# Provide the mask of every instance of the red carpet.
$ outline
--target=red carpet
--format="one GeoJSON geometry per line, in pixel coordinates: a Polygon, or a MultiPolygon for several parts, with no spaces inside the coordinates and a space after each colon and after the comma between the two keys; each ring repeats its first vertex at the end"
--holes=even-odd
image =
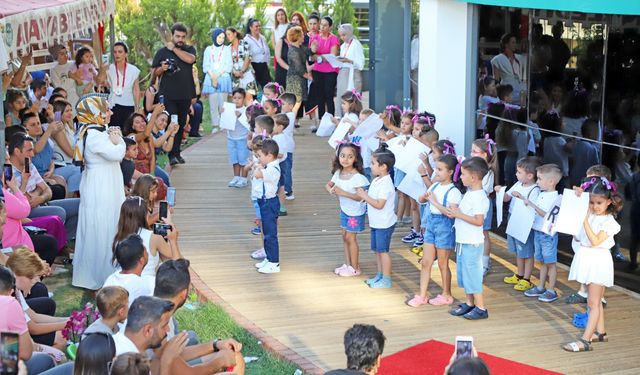
{"type": "MultiPolygon", "coordinates": [[[[448,364],[454,349],[453,345],[448,344],[434,340],[430,340],[412,347],[411,347],[389,356],[383,358],[381,366],[377,375],[401,375],[432,374],[441,375],[448,364]]],[[[509,374],[527,374],[554,375],[559,373],[542,369],[483,353],[479,353],[480,358],[482,358],[488,366],[492,375],[509,374]]]]}

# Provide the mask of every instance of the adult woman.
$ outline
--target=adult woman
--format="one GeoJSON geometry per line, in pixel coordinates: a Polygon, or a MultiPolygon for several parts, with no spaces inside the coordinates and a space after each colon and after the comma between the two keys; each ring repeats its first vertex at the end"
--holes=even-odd
{"type": "Polygon", "coordinates": [[[135,66],[128,63],[128,47],[124,42],[120,41],[114,44],[113,49],[114,63],[110,64],[107,73],[107,84],[111,92],[109,100],[113,114],[109,125],[121,127],[130,114],[139,110],[140,102],[140,91],[138,78],[140,73],[139,69],[135,66]]]}
{"type": "Polygon", "coordinates": [[[260,22],[254,18],[250,18],[247,23],[247,28],[246,35],[244,39],[248,44],[251,57],[251,64],[255,73],[256,81],[263,87],[272,80],[271,78],[267,64],[270,59],[270,51],[266,39],[260,32],[260,22]]]}
{"type": "MultiPolygon", "coordinates": [[[[169,152],[172,147],[175,135],[179,129],[179,125],[175,123],[169,124],[170,116],[167,111],[164,111],[158,115],[152,127],[151,134],[153,138],[156,160],[161,152],[169,152]]],[[[156,164],[156,175],[162,178],[167,185],[169,185],[169,177],[167,173],[156,164]]]]}
{"type": "Polygon", "coordinates": [[[226,29],[226,37],[230,44],[232,63],[232,82],[234,88],[242,88],[246,90],[251,89],[256,90],[256,84],[255,77],[252,70],[249,46],[246,40],[242,39],[240,32],[231,26],[226,29]]]}
{"type": "Polygon", "coordinates": [[[124,186],[120,163],[124,156],[126,148],[119,129],[106,129],[111,113],[105,96],[92,95],[86,97],[79,102],[77,108],[77,117],[81,126],[76,149],[76,157],[84,162],[85,168],[83,172],[80,188],[82,198],[80,203],[72,282],[74,286],[94,290],[100,289],[108,276],[116,270],[110,259],[112,254],[110,244],[116,232],[120,206],[124,199],[124,186]]]}
{"type": "Polygon", "coordinates": [[[313,12],[308,18],[308,35],[310,38],[315,37],[317,34],[318,36],[320,20],[319,15],[315,12],[313,12]]]}
{"type": "Polygon", "coordinates": [[[114,358],[116,353],[116,349],[114,341],[111,335],[103,333],[91,333],[83,339],[78,347],[73,373],[75,375],[107,375],[111,372],[109,370],[110,364],[114,358]]]}
{"type": "Polygon", "coordinates": [[[526,88],[526,71],[525,58],[521,55],[515,53],[517,46],[516,36],[508,33],[502,36],[500,42],[500,48],[502,52],[494,57],[491,62],[494,77],[501,85],[510,84],[513,88],[513,97],[514,101],[520,101],[520,96],[526,88]]]}
{"type": "Polygon", "coordinates": [[[288,67],[288,53],[290,42],[288,41],[286,31],[290,29],[290,25],[286,25],[285,33],[282,37],[278,38],[274,44],[274,51],[276,63],[275,66],[275,80],[278,84],[286,89],[286,80],[288,67]]]}
{"type": "Polygon", "coordinates": [[[113,252],[115,260],[115,249],[118,243],[132,234],[138,234],[142,239],[146,250],[149,256],[148,261],[142,272],[141,276],[153,287],[155,283],[156,270],[160,263],[160,260],[175,259],[181,258],[178,242],[178,232],[174,225],[169,218],[162,220],[173,227],[164,238],[148,229],[147,220],[147,205],[142,197],[136,196],[129,196],[121,206],[120,217],[118,223],[117,232],[113,240],[113,252]]]}
{"type": "Polygon", "coordinates": [[[308,44],[308,28],[307,23],[303,14],[297,11],[294,11],[291,16],[290,23],[296,26],[301,26],[302,30],[305,35],[305,39],[307,46],[308,44]]]}
{"type": "Polygon", "coordinates": [[[331,29],[333,22],[329,16],[324,16],[320,23],[320,33],[310,39],[310,45],[316,61],[313,67],[312,73],[313,81],[310,88],[308,109],[312,109],[317,106],[318,108],[318,114],[320,118],[327,112],[335,114],[334,98],[336,89],[337,72],[322,55],[327,54],[338,55],[339,49],[339,42],[337,36],[331,33],[331,29]]]}
{"type": "Polygon", "coordinates": [[[347,91],[355,90],[361,93],[362,87],[362,78],[361,71],[364,67],[364,51],[362,45],[353,35],[353,26],[350,24],[343,24],[339,26],[338,31],[340,38],[343,42],[340,48],[340,57],[337,59],[344,64],[337,75],[337,93],[338,97],[335,102],[336,116],[341,116],[342,114],[339,97],[347,91]]]}
{"type": "MultiPolygon", "coordinates": [[[[286,12],[284,8],[280,8],[276,10],[274,18],[274,26],[273,31],[271,35],[272,46],[276,47],[277,41],[285,37],[288,26],[288,20],[286,12]]],[[[274,61],[274,68],[277,69],[278,65],[277,61],[274,61]]],[[[277,76],[276,79],[277,82],[277,76]]]]}
{"type": "Polygon", "coordinates": [[[75,126],[73,122],[73,111],[70,103],[63,100],[56,100],[53,104],[53,112],[61,112],[61,121],[63,125],[61,130],[52,134],[51,138],[53,141],[53,156],[55,168],[54,174],[63,177],[67,183],[67,197],[73,197],[78,191],[81,178],[81,171],[79,167],[73,164],[73,157],[76,140],[75,139],[75,126]]]}
{"type": "Polygon", "coordinates": [[[224,45],[225,37],[224,29],[216,28],[213,32],[212,36],[213,44],[205,48],[203,56],[203,63],[202,68],[205,75],[202,91],[202,96],[209,96],[211,121],[214,128],[219,126],[220,116],[220,109],[226,101],[232,90],[231,74],[232,68],[232,61],[230,48],[224,45]]]}
{"type": "Polygon", "coordinates": [[[293,108],[295,113],[302,102],[307,100],[307,80],[311,78],[307,70],[306,63],[311,53],[309,49],[302,45],[305,34],[300,26],[295,26],[287,31],[287,37],[290,41],[291,45],[288,51],[288,57],[287,84],[288,92],[293,93],[296,97],[296,107],[293,108]]]}

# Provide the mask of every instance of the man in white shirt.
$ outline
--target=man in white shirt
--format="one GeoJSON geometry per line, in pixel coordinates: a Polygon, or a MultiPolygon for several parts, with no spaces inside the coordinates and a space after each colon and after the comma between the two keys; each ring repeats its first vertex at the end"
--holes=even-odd
{"type": "Polygon", "coordinates": [[[116,259],[122,270],[112,273],[106,280],[103,287],[110,286],[120,286],[126,289],[129,293],[129,306],[131,306],[134,300],[141,296],[153,296],[153,291],[150,285],[141,276],[142,271],[148,262],[148,254],[140,236],[136,234],[132,234],[118,244],[115,250],[116,259]]]}
{"type": "Polygon", "coordinates": [[[75,116],[75,106],[79,99],[76,90],[76,81],[69,75],[71,68],[76,64],[72,61],[69,61],[68,51],[64,45],[59,45],[54,56],[58,61],[58,65],[54,66],[50,71],[51,75],[49,76],[54,87],[62,87],[67,93],[67,100],[72,106],[75,116]]]}

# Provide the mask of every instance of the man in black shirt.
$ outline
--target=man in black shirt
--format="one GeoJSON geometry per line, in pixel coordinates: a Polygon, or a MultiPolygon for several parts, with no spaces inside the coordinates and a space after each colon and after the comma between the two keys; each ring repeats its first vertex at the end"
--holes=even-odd
{"type": "Polygon", "coordinates": [[[180,153],[180,148],[187,115],[191,104],[191,100],[196,97],[195,86],[192,73],[192,67],[196,60],[196,51],[194,47],[186,44],[187,30],[186,26],[181,23],[177,23],[172,26],[172,41],[168,43],[155,54],[152,65],[155,75],[160,80],[159,95],[163,99],[166,110],[173,115],[178,115],[179,130],[175,138],[172,149],[169,153],[170,165],[182,164],[185,162],[180,153]]]}

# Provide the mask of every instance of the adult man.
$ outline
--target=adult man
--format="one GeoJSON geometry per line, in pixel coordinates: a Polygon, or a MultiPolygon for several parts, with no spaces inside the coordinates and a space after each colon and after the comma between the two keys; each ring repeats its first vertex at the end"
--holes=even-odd
{"type": "Polygon", "coordinates": [[[103,287],[110,286],[119,286],[125,288],[129,294],[129,306],[131,306],[135,299],[141,296],[151,296],[153,292],[149,283],[142,278],[141,274],[148,261],[148,255],[140,235],[133,234],[118,243],[115,249],[115,256],[118,263],[122,269],[121,271],[116,271],[105,280],[103,287]]]}
{"type": "Polygon", "coordinates": [[[58,45],[54,56],[59,64],[50,69],[52,86],[63,88],[67,94],[67,101],[71,104],[75,115],[75,106],[79,98],[76,92],[76,84],[73,78],[69,76],[70,69],[75,65],[73,61],[69,61],[68,49],[63,45],[58,45]]]}
{"type": "MultiPolygon", "coordinates": [[[[171,363],[171,373],[207,374],[216,373],[222,369],[234,367],[233,374],[244,375],[245,363],[241,352],[242,344],[232,339],[225,340],[215,340],[211,342],[185,347],[177,357],[171,363]],[[200,359],[202,363],[191,366],[185,362],[200,359]]],[[[190,282],[189,261],[185,259],[167,260],[158,268],[154,292],[154,296],[173,302],[172,314],[183,306],[188,296],[190,282]]],[[[176,340],[182,340],[187,332],[177,333],[173,319],[169,323],[168,340],[177,335],[176,340]]]]}
{"type": "Polygon", "coordinates": [[[128,352],[142,353],[149,349],[153,349],[160,348],[164,339],[166,338],[169,322],[174,303],[151,296],[141,296],[134,300],[129,311],[126,328],[113,336],[116,348],[116,356],[128,352]]]}
{"type": "Polygon", "coordinates": [[[196,51],[194,47],[186,44],[187,30],[186,26],[181,23],[176,23],[171,27],[172,41],[166,43],[164,47],[157,51],[154,57],[152,65],[154,74],[160,81],[159,96],[164,98],[165,109],[171,114],[178,115],[179,130],[174,140],[173,146],[169,154],[170,165],[182,164],[185,162],[180,153],[180,147],[187,116],[192,100],[196,95],[192,71],[192,67],[196,60],[196,51]]]}
{"type": "Polygon", "coordinates": [[[34,95],[29,95],[30,99],[32,102],[32,108],[35,112],[39,112],[43,109],[45,109],[48,104],[48,85],[46,81],[42,79],[34,79],[30,85],[30,94],[32,93],[34,95]]]}
{"type": "Polygon", "coordinates": [[[347,357],[347,369],[329,371],[324,375],[373,375],[377,374],[386,338],[381,331],[372,325],[356,324],[345,332],[344,339],[345,353],[347,357]]]}

